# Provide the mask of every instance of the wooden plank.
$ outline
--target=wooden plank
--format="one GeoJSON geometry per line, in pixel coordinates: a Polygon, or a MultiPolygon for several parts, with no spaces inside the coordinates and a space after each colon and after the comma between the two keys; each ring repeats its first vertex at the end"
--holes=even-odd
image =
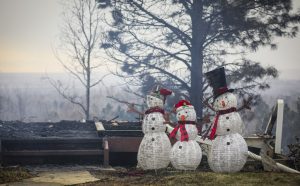
{"type": "Polygon", "coordinates": [[[275,149],[275,153],[280,154],[282,153],[282,145],[281,147],[282,141],[282,137],[283,123],[283,119],[284,105],[284,101],[282,99],[278,99],[277,104],[277,113],[276,126],[275,149]]]}
{"type": "Polygon", "coordinates": [[[264,133],[266,135],[272,135],[272,130],[274,126],[275,122],[277,118],[277,112],[278,106],[277,104],[273,107],[271,115],[268,122],[267,126],[264,133]]]}
{"type": "Polygon", "coordinates": [[[3,142],[8,143],[18,143],[22,142],[37,143],[54,143],[52,142],[59,143],[81,143],[94,142],[98,142],[103,140],[100,138],[41,138],[39,139],[2,139],[3,142]]]}
{"type": "Polygon", "coordinates": [[[141,137],[145,135],[143,134],[142,130],[105,130],[103,131],[98,131],[98,135],[101,136],[111,136],[109,137],[113,136],[120,137],[118,136],[126,137],[130,137],[134,136],[137,137],[141,137]]]}
{"type": "Polygon", "coordinates": [[[112,152],[138,152],[139,146],[142,140],[142,137],[110,137],[106,140],[108,140],[109,147],[109,151],[112,152]]]}
{"type": "Polygon", "coordinates": [[[98,138],[99,139],[92,139],[86,140],[79,139],[81,140],[69,140],[71,139],[65,140],[60,140],[62,139],[56,140],[48,140],[50,139],[44,140],[45,139],[39,140],[3,140],[2,143],[3,148],[7,151],[29,150],[68,150],[93,149],[102,149],[102,139],[98,138]]]}
{"type": "Polygon", "coordinates": [[[109,165],[109,147],[108,140],[106,139],[104,139],[103,144],[104,152],[103,161],[103,165],[106,167],[110,166],[109,165]]]}
{"type": "Polygon", "coordinates": [[[97,131],[101,131],[105,130],[104,126],[103,126],[102,122],[95,122],[96,129],[97,131]]]}
{"type": "Polygon", "coordinates": [[[2,166],[2,140],[0,138],[0,166],[2,166]]]}
{"type": "Polygon", "coordinates": [[[3,156],[57,156],[68,155],[72,156],[83,155],[103,155],[103,150],[98,150],[99,149],[95,150],[46,150],[38,151],[40,150],[32,151],[10,151],[5,151],[3,152],[3,156]]]}

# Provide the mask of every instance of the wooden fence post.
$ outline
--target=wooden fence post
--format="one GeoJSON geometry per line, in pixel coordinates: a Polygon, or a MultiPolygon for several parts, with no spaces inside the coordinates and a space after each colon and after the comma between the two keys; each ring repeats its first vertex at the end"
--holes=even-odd
{"type": "Polygon", "coordinates": [[[0,168],[2,165],[2,140],[0,138],[0,168]]]}
{"type": "Polygon", "coordinates": [[[103,160],[103,165],[106,167],[110,166],[109,165],[109,146],[107,137],[104,137],[103,140],[103,147],[104,151],[103,160]]]}

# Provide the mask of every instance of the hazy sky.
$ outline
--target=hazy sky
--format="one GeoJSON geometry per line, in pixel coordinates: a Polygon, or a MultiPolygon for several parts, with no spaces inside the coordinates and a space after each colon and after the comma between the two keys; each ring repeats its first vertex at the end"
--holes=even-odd
{"type": "MultiPolygon", "coordinates": [[[[0,72],[49,72],[61,72],[64,70],[56,61],[51,48],[59,34],[59,30],[61,7],[58,0],[0,0],[0,72]]],[[[263,65],[274,65],[280,72],[280,79],[300,79],[300,33],[298,37],[293,39],[278,39],[278,50],[272,51],[268,48],[262,48],[257,52],[250,55],[252,59],[262,62],[263,65]]],[[[296,9],[300,8],[300,0],[294,0],[296,9]]]]}

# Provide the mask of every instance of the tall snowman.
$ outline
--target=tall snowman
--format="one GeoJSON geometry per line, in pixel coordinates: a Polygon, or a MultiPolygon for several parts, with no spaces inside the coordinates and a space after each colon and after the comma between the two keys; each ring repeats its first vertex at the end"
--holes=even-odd
{"type": "Polygon", "coordinates": [[[175,136],[178,141],[173,145],[170,155],[170,159],[172,164],[174,168],[181,170],[195,170],[199,165],[201,161],[202,157],[202,151],[199,145],[195,140],[198,134],[198,130],[196,126],[196,113],[193,106],[189,102],[185,100],[181,100],[175,105],[176,113],[176,117],[178,121],[177,125],[170,134],[170,138],[175,138],[175,136]]]}
{"type": "Polygon", "coordinates": [[[237,172],[241,170],[245,164],[247,160],[247,156],[248,148],[246,143],[244,139],[241,135],[244,126],[240,116],[237,111],[237,100],[236,96],[231,92],[235,91],[232,89],[228,89],[227,86],[225,72],[224,67],[205,73],[209,84],[213,89],[214,98],[213,107],[216,113],[212,126],[211,132],[209,137],[212,141],[212,145],[208,155],[208,162],[211,169],[215,172],[227,172],[225,173],[237,172]]]}
{"type": "Polygon", "coordinates": [[[171,94],[172,92],[166,89],[157,86],[154,91],[151,92],[146,98],[146,103],[149,109],[144,113],[144,117],[142,125],[142,129],[144,134],[144,138],[143,138],[139,147],[138,156],[138,163],[141,168],[145,170],[155,170],[167,167],[170,163],[169,154],[171,150],[171,144],[169,139],[166,133],[165,134],[166,128],[164,116],[164,109],[163,109],[166,97],[166,96],[171,94]]]}

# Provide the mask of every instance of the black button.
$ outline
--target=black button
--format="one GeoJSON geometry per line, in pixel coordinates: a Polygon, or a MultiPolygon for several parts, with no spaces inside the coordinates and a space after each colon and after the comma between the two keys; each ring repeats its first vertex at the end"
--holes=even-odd
{"type": "Polygon", "coordinates": [[[155,127],[150,128],[153,130],[155,130],[155,127]]]}
{"type": "Polygon", "coordinates": [[[154,137],[153,139],[152,137],[152,141],[155,141],[154,137]]]}
{"type": "Polygon", "coordinates": [[[182,149],[182,146],[179,146],[179,149],[182,149]]]}
{"type": "Polygon", "coordinates": [[[226,117],[227,121],[229,118],[230,117],[226,117]]]}
{"type": "Polygon", "coordinates": [[[230,142],[227,142],[227,145],[230,145],[230,142]]]}
{"type": "Polygon", "coordinates": [[[229,127],[227,130],[228,131],[230,131],[229,127]]]}
{"type": "Polygon", "coordinates": [[[154,121],[155,119],[153,116],[152,120],[154,121]]]}

